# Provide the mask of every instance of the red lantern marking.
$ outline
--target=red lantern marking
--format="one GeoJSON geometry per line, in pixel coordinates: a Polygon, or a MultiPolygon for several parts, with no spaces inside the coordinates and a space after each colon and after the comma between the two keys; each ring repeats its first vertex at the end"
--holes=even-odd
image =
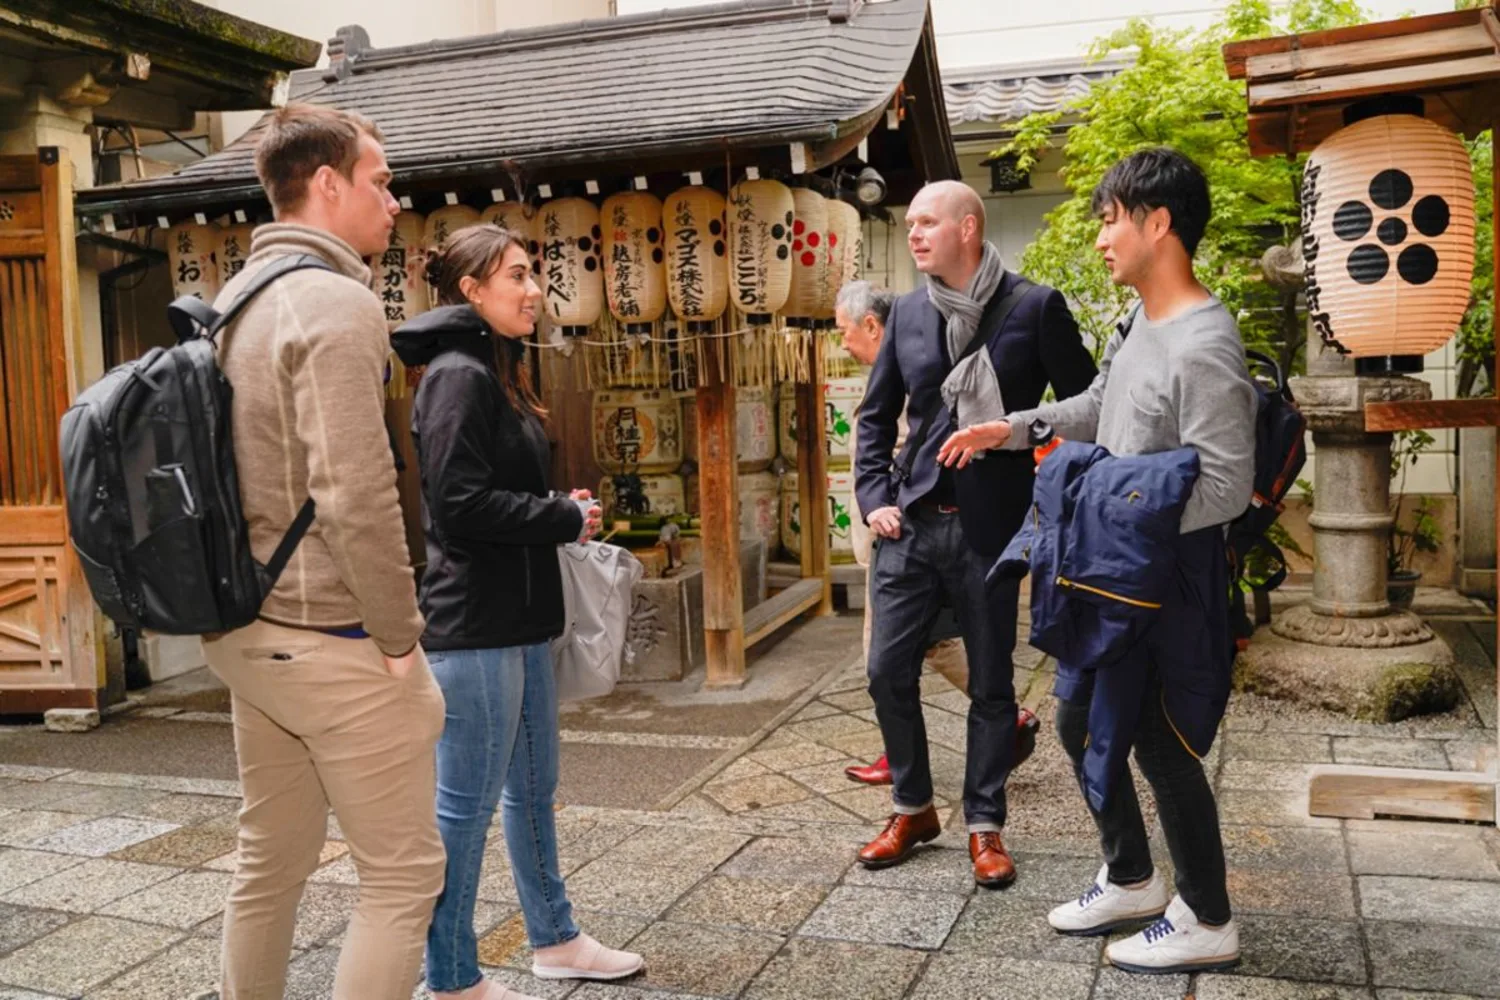
{"type": "Polygon", "coordinates": [[[803,249],[803,245],[802,241],[798,240],[793,242],[793,250],[799,252],[803,249]]]}
{"type": "Polygon", "coordinates": [[[805,225],[803,220],[798,219],[794,222],[793,229],[794,234],[799,236],[803,234],[805,230],[805,225]]]}
{"type": "Polygon", "coordinates": [[[821,237],[819,233],[814,231],[807,235],[808,246],[815,247],[819,246],[821,241],[821,237]]]}
{"type": "Polygon", "coordinates": [[[808,267],[814,266],[816,262],[816,255],[809,251],[802,254],[801,261],[802,265],[808,267]]]}
{"type": "Polygon", "coordinates": [[[836,233],[829,233],[828,238],[828,242],[830,249],[836,248],[838,244],[838,237],[836,233]]]}

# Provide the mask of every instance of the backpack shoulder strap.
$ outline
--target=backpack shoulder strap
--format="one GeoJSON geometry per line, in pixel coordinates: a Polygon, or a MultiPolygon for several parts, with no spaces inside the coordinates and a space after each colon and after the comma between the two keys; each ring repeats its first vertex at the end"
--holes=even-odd
{"type": "Polygon", "coordinates": [[[211,341],[263,290],[278,279],[294,271],[308,269],[335,270],[325,260],[312,254],[295,254],[276,259],[261,270],[222,313],[196,297],[184,296],[171,303],[168,308],[169,321],[181,344],[198,337],[205,337],[211,341]]]}
{"type": "Polygon", "coordinates": [[[1116,330],[1122,341],[1126,339],[1143,307],[1141,300],[1137,299],[1132,304],[1124,316],[1116,325],[1116,330]]]}
{"type": "MultiPolygon", "coordinates": [[[[1010,315],[1031,290],[1037,287],[1034,283],[1018,275],[1016,283],[1004,297],[999,299],[992,298],[985,310],[974,336],[959,357],[953,360],[955,366],[988,344],[1003,326],[1010,315]]],[[[923,417],[922,424],[912,432],[893,467],[897,480],[903,483],[909,480],[917,456],[930,433],[944,404],[940,391],[923,417]]]]}

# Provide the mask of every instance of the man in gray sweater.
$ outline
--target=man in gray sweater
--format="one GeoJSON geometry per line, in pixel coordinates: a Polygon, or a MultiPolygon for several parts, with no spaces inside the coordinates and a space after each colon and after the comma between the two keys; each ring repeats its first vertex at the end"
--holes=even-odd
{"type": "MultiPolygon", "coordinates": [[[[1231,661],[1227,606],[1228,578],[1222,526],[1242,514],[1252,496],[1256,401],[1235,319],[1194,276],[1192,258],[1211,212],[1207,182],[1199,168],[1180,153],[1164,148],[1139,151],[1111,168],[1093,194],[1093,207],[1103,223],[1096,243],[1116,284],[1133,287],[1141,297],[1126,333],[1115,333],[1106,346],[1098,375],[1086,393],[958,432],[943,444],[938,461],[961,467],[987,449],[1027,447],[1031,423],[1042,420],[1064,439],[1096,442],[1117,455],[1143,455],[1189,446],[1198,452],[1201,472],[1181,520],[1176,599],[1164,608],[1158,624],[1129,655],[1149,656],[1151,666],[1134,739],[1135,757],[1154,794],[1174,866],[1177,895],[1169,900],[1165,882],[1152,864],[1146,829],[1128,770],[1118,778],[1102,810],[1093,812],[1106,861],[1092,887],[1049,913],[1049,924],[1065,935],[1099,935],[1142,920],[1154,921],[1142,931],[1105,949],[1110,962],[1129,971],[1164,973],[1227,968],[1239,962],[1238,933],[1230,912],[1216,803],[1198,756],[1207,749],[1181,739],[1168,713],[1182,679],[1211,691],[1209,732],[1216,728],[1227,694],[1231,661]]],[[[1091,682],[1065,684],[1060,670],[1056,722],[1060,740],[1078,768],[1088,743],[1091,682]]]]}

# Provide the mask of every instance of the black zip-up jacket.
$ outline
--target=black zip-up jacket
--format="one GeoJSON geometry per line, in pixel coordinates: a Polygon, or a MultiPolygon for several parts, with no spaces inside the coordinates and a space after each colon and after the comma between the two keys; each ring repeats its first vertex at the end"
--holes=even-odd
{"type": "MultiPolygon", "coordinates": [[[[548,497],[549,446],[540,420],[510,405],[499,381],[494,346],[498,337],[468,305],[436,308],[403,325],[391,337],[397,354],[407,366],[427,366],[415,395],[412,430],[421,473],[422,520],[426,539],[427,562],[419,597],[428,624],[421,643],[428,650],[513,647],[548,641],[561,633],[565,617],[557,545],[578,539],[584,516],[572,499],[548,497]]],[[[501,347],[517,360],[525,346],[505,339],[501,347]]]]}

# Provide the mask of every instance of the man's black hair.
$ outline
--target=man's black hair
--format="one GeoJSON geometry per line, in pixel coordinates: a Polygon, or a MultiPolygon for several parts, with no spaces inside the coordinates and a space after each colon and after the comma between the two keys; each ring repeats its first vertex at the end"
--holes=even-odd
{"type": "Polygon", "coordinates": [[[1112,166],[1093,191],[1091,203],[1093,212],[1098,216],[1117,202],[1133,217],[1164,207],[1169,211],[1172,232],[1176,233],[1190,258],[1194,255],[1212,212],[1207,180],[1203,172],[1190,158],[1167,146],[1137,151],[1112,166]]]}

